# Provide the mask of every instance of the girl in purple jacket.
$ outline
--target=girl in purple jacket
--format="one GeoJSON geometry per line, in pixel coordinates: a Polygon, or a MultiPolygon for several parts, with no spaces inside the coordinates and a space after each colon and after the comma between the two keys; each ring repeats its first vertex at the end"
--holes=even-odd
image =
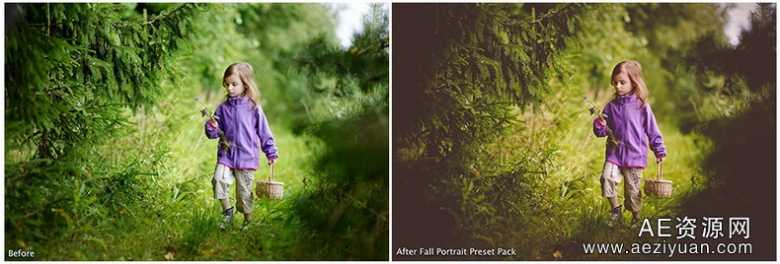
{"type": "Polygon", "coordinates": [[[593,120],[593,132],[598,137],[615,137],[607,140],[606,153],[606,159],[602,175],[600,179],[603,196],[608,199],[612,207],[610,220],[610,225],[619,222],[622,218],[621,207],[616,196],[616,185],[624,178],[625,201],[624,205],[632,214],[632,225],[638,224],[641,205],[640,182],[643,170],[646,166],[648,147],[652,150],[656,158],[656,162],[660,164],[666,155],[666,150],[660,130],[650,106],[647,102],[648,89],[641,75],[641,65],[635,61],[623,61],[615,66],[612,72],[611,82],[615,89],[615,98],[604,107],[603,115],[593,120]]]}
{"type": "Polygon", "coordinates": [[[211,139],[219,138],[217,154],[218,159],[217,164],[212,182],[215,198],[221,201],[223,212],[223,222],[219,225],[222,230],[232,225],[234,210],[228,198],[229,188],[235,178],[236,182],[236,203],[239,212],[244,213],[244,222],[241,229],[246,229],[251,220],[251,214],[253,207],[253,201],[252,186],[255,172],[259,164],[258,150],[261,149],[265,154],[269,165],[273,165],[275,161],[279,157],[270,127],[257,98],[258,90],[254,81],[252,66],[246,63],[233,63],[225,71],[223,77],[223,85],[227,91],[226,101],[219,105],[215,111],[215,118],[206,121],[205,128],[206,136],[211,139]]]}

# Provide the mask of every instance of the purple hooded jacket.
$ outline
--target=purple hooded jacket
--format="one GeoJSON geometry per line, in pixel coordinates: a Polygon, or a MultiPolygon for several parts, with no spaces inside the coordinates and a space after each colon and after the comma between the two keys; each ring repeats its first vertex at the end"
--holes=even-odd
{"type": "MultiPolygon", "coordinates": [[[[620,143],[616,145],[608,140],[606,148],[606,160],[609,162],[621,167],[627,167],[644,168],[647,164],[647,155],[648,145],[657,158],[666,157],[666,150],[661,133],[652,110],[648,104],[642,106],[641,101],[632,94],[631,95],[619,96],[608,103],[605,107],[603,112],[606,116],[606,122],[608,127],[612,129],[617,140],[620,143]]],[[[607,128],[598,123],[598,118],[593,120],[593,132],[598,137],[603,137],[608,135],[607,128]]]]}
{"type": "Polygon", "coordinates": [[[234,169],[249,169],[254,170],[258,168],[259,162],[258,149],[261,148],[268,160],[278,158],[277,150],[270,127],[262,109],[260,106],[254,107],[250,99],[244,96],[239,96],[235,97],[231,97],[216,108],[215,114],[218,118],[218,123],[219,129],[215,128],[210,125],[208,119],[204,125],[206,136],[211,139],[215,139],[219,137],[219,130],[223,131],[226,139],[230,144],[229,148],[218,147],[217,153],[218,159],[218,163],[234,169]]]}

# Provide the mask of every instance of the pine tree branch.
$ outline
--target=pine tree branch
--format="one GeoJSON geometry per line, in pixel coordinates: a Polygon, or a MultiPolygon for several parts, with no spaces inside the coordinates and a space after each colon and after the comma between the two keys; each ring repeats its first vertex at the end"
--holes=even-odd
{"type": "Polygon", "coordinates": [[[544,14],[538,18],[530,22],[533,23],[540,23],[544,20],[553,16],[555,16],[567,9],[568,9],[573,6],[576,6],[576,4],[565,4],[564,6],[556,10],[553,10],[544,14]]]}
{"type": "Polygon", "coordinates": [[[184,7],[191,5],[195,5],[193,4],[189,4],[185,3],[178,6],[172,10],[168,12],[165,12],[161,14],[154,17],[148,21],[145,22],[145,24],[149,24],[150,25],[158,21],[159,20],[166,19],[176,13],[181,11],[184,7]]]}

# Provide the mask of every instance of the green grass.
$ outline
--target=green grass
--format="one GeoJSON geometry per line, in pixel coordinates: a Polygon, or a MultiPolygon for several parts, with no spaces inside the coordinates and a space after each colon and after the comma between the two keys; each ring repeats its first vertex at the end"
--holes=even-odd
{"type": "MultiPolygon", "coordinates": [[[[462,189],[463,216],[472,220],[464,226],[480,242],[492,246],[518,248],[518,258],[527,260],[546,259],[617,259],[612,256],[589,256],[583,254],[581,244],[587,242],[648,242],[648,238],[637,238],[638,230],[627,227],[611,228],[606,225],[610,207],[608,201],[602,197],[599,179],[603,166],[606,139],[593,136],[591,124],[592,118],[585,109],[577,110],[577,99],[547,101],[535,111],[515,111],[516,119],[506,133],[481,149],[469,173],[475,178],[465,178],[479,187],[462,189]],[[503,192],[504,197],[489,202],[481,198],[503,192]],[[505,177],[517,177],[518,185],[507,187],[505,177]],[[528,172],[517,174],[518,167],[528,172]]],[[[673,181],[674,190],[672,198],[654,198],[643,194],[642,216],[653,220],[660,217],[682,217],[677,207],[690,193],[699,191],[705,183],[700,169],[702,160],[709,151],[710,143],[705,137],[694,133],[684,134],[672,123],[666,122],[664,116],[658,116],[668,155],[664,162],[663,178],[673,181]]],[[[648,164],[643,173],[643,180],[655,179],[657,169],[654,155],[648,149],[648,164]]],[[[623,182],[618,186],[619,202],[623,202],[623,182]]],[[[624,212],[625,222],[630,221],[630,213],[624,212]]],[[[554,98],[567,98],[561,95],[554,98]]]]}
{"type": "MultiPolygon", "coordinates": [[[[121,149],[132,149],[166,143],[164,173],[155,177],[146,178],[148,189],[143,190],[149,198],[136,206],[126,206],[103,219],[93,219],[96,224],[75,227],[79,232],[41,244],[37,252],[39,259],[68,260],[161,260],[169,259],[182,260],[258,260],[289,259],[298,257],[295,247],[288,246],[296,239],[298,225],[287,215],[290,205],[304,189],[304,178],[313,176],[309,165],[323,143],[307,135],[295,135],[287,127],[273,122],[277,117],[269,116],[277,145],[280,151],[280,158],[275,165],[274,179],[284,183],[285,199],[281,201],[269,201],[256,197],[253,214],[254,224],[245,232],[238,231],[244,216],[237,212],[234,222],[234,228],[227,231],[218,230],[218,224],[221,219],[221,208],[217,200],[213,199],[211,179],[216,161],[216,140],[208,140],[203,133],[203,121],[196,112],[186,113],[173,111],[166,114],[137,115],[138,132],[119,140],[111,153],[120,154],[110,158],[122,160],[121,149]],[[170,129],[171,133],[160,137],[157,129],[170,129]],[[139,145],[139,137],[148,141],[139,145]]],[[[255,172],[255,180],[265,179],[269,172],[265,157],[261,157],[261,167],[255,172]]],[[[231,188],[231,203],[235,203],[235,182],[231,188]]],[[[6,246],[22,246],[7,240],[6,246]]]]}

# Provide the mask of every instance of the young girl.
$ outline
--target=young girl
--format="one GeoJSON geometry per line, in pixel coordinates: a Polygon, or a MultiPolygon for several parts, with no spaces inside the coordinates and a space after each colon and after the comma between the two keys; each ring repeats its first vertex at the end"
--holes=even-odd
{"type": "Polygon", "coordinates": [[[206,121],[205,132],[208,138],[213,139],[220,138],[217,151],[218,161],[212,181],[215,198],[221,201],[223,212],[223,221],[219,228],[224,229],[232,225],[234,209],[230,204],[228,196],[229,188],[235,177],[237,181],[236,188],[236,203],[239,212],[244,213],[244,222],[241,229],[246,229],[251,220],[251,214],[253,207],[252,185],[255,171],[258,167],[258,148],[262,149],[266,156],[269,165],[273,165],[278,156],[277,149],[266,117],[258,101],[258,90],[253,78],[253,70],[250,64],[244,63],[233,63],[225,71],[223,77],[223,85],[228,92],[225,102],[219,105],[215,111],[216,118],[206,121]]]}
{"type": "Polygon", "coordinates": [[[632,212],[632,225],[638,224],[641,205],[640,182],[643,170],[646,166],[648,144],[654,153],[657,163],[661,163],[666,155],[666,150],[661,133],[647,99],[649,92],[641,75],[641,65],[635,61],[623,61],[615,66],[612,72],[611,82],[615,89],[615,98],[604,107],[603,115],[593,120],[593,133],[598,137],[604,137],[611,133],[616,138],[607,141],[606,152],[606,159],[602,175],[600,179],[603,196],[608,199],[612,207],[610,220],[610,225],[619,222],[622,218],[621,207],[618,202],[616,194],[616,185],[625,177],[625,207],[632,212]]]}

